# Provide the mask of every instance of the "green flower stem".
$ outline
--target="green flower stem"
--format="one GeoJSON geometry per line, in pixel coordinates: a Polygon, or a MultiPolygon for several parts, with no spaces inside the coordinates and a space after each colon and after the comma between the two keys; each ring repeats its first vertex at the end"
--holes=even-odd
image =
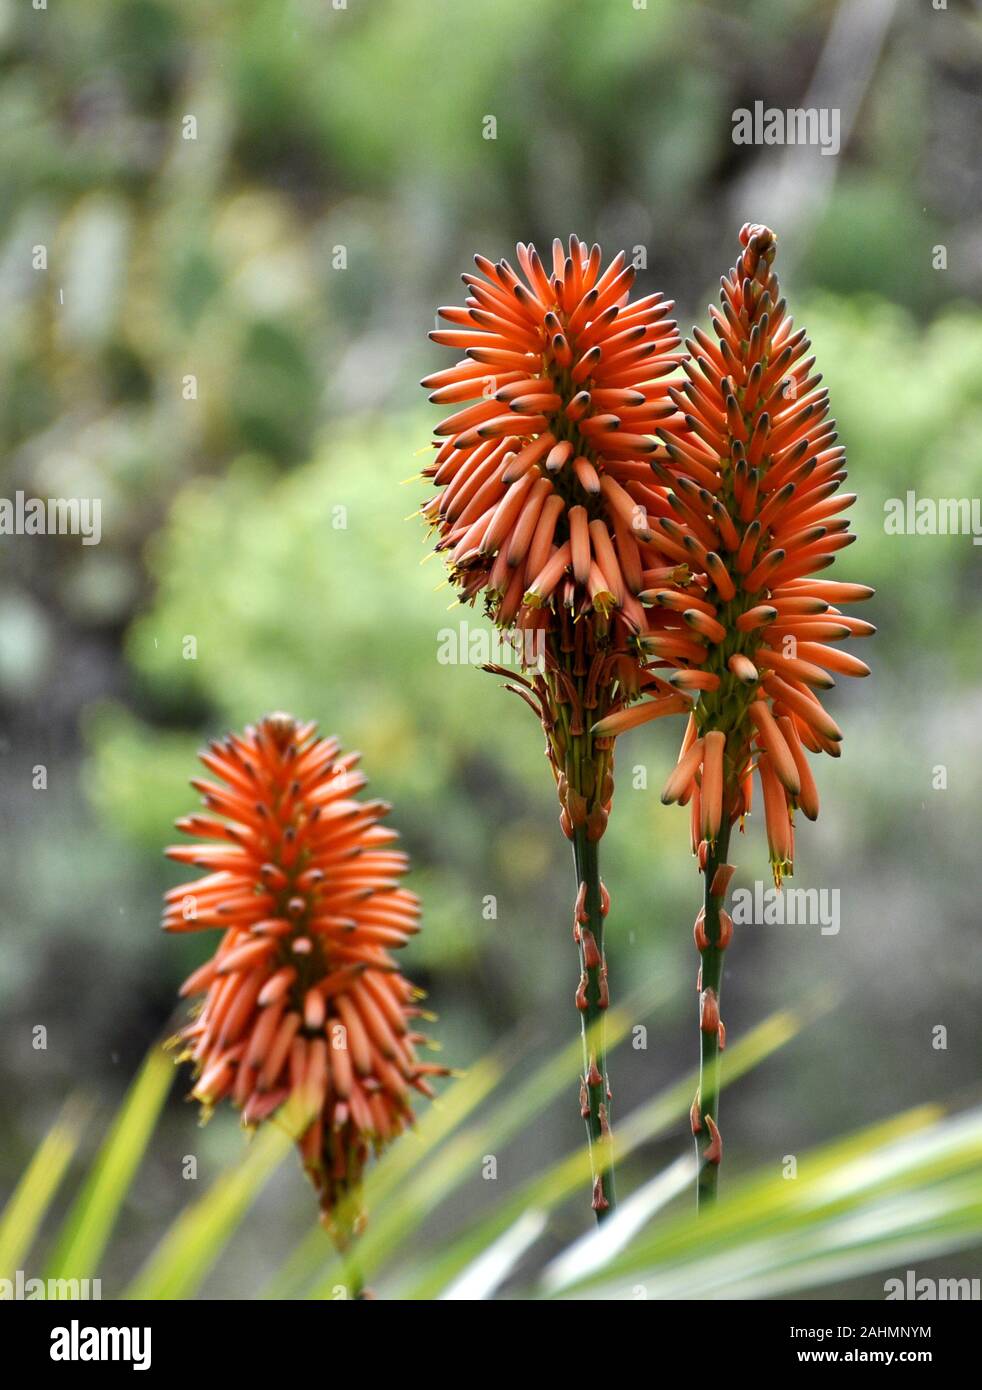
{"type": "MultiPolygon", "coordinates": [[[[699,1169],[697,1180],[697,1203],[700,1210],[711,1207],[716,1199],[720,1164],[710,1148],[714,1141],[709,1120],[719,1129],[720,1053],[719,1033],[716,1027],[705,1031],[700,1026],[700,1078],[696,1104],[700,1123],[694,1135],[699,1169]],[[708,1149],[711,1153],[710,1159],[705,1158],[708,1149]]],[[[725,816],[716,841],[709,851],[705,867],[704,930],[709,943],[701,953],[700,1025],[702,1021],[702,998],[707,990],[713,990],[718,1008],[725,951],[720,948],[720,913],[723,906],[723,894],[714,896],[711,890],[717,869],[727,862],[731,826],[725,816]]]]}
{"type": "Polygon", "coordinates": [[[574,830],[573,846],[578,896],[581,883],[586,885],[579,932],[581,980],[577,1001],[581,1016],[584,1066],[581,1107],[586,1125],[593,1177],[593,1204],[599,1222],[615,1208],[614,1176],[609,1123],[610,1105],[604,1022],[608,1002],[604,954],[604,918],[601,907],[598,841],[588,840],[585,825],[574,830]],[[590,947],[590,936],[596,947],[595,953],[590,947]]]}

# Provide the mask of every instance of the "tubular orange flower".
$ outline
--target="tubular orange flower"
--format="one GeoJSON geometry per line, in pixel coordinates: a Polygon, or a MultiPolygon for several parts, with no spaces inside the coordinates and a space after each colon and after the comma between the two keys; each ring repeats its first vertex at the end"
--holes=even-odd
{"type": "Polygon", "coordinates": [[[193,1094],[207,1114],[226,1096],[240,1109],[245,1125],[259,1125],[289,1100],[304,1166],[319,1194],[325,1224],[342,1243],[357,1223],[357,1193],[366,1160],[411,1123],[410,1090],[432,1095],[427,1078],[446,1069],[418,1061],[416,1047],[427,1040],[413,1030],[420,994],[401,976],[389,953],[419,930],[419,899],[398,884],[408,867],[407,855],[394,847],[398,835],[379,824],[390,808],[385,802],[355,799],[366,782],[355,754],[341,755],[336,739],[317,738],[315,726],[279,712],[203,751],[200,760],[218,781],[192,779],[211,815],[192,814],[176,825],[205,843],[168,848],[169,858],[210,871],[167,892],[162,927],[173,933],[220,927],[224,934],[215,954],[184,983],[181,994],[205,996],[196,1016],[180,1035],[197,1074],[193,1094]]]}
{"type": "Polygon", "coordinates": [[[759,776],[775,883],[793,870],[795,808],[813,820],[818,815],[818,795],[805,751],[839,756],[842,735],[816,693],[835,686],[832,674],[868,675],[866,664],[825,644],[874,632],[871,625],[843,615],[840,607],[871,597],[870,587],[816,578],[854,538],[842,513],[856,497],[836,495],[845,475],[845,459],[805,331],[794,329],[773,268],[777,240],[766,226],[743,227],[739,262],[722,281],[721,308],[710,307],[715,338],[695,328],[683,368],[688,380],[669,386],[669,397],[684,416],[687,435],[661,433],[663,447],[651,466],[670,493],[671,517],[657,516],[653,528],[685,555],[696,572],[690,584],[667,583],[640,596],[672,615],[655,645],[677,689],[698,692],[678,764],[663,799],[691,804],[693,846],[705,875],[705,901],[695,932],[701,955],[702,1047],[701,1091],[693,1108],[693,1127],[702,1156],[700,1195],[712,1197],[722,1148],[718,1127],[718,1054],[726,1034],[717,1020],[723,951],[733,928],[722,906],[732,869],[726,862],[731,825],[750,811],[753,772],[759,776]]]}

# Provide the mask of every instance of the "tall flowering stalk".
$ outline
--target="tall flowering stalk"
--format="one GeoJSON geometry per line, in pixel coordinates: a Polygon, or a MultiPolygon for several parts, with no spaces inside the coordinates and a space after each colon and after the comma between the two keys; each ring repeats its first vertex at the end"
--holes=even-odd
{"type": "Polygon", "coordinates": [[[278,712],[202,751],[201,762],[217,780],[192,779],[210,815],[192,814],[176,825],[203,843],[168,848],[170,859],[207,870],[206,875],[167,892],[162,927],[172,933],[218,928],[223,934],[214,955],[183,984],[182,996],[204,996],[194,1018],[181,1032],[182,1056],[194,1062],[196,1080],[192,1093],[206,1116],[225,1097],[240,1109],[244,1125],[254,1127],[281,1113],[296,1134],[304,1167],[319,1195],[324,1224],[341,1246],[361,1222],[357,1195],[366,1161],[412,1122],[411,1090],[432,1094],[428,1078],[446,1069],[418,1061],[416,1048],[427,1040],[415,1031],[419,994],[399,972],[390,954],[419,930],[419,899],[398,883],[408,869],[408,856],[395,847],[398,835],[381,824],[389,805],[355,798],[367,781],[357,767],[359,754],[342,755],[337,740],[316,737],[316,726],[278,712]]]}
{"type": "Polygon", "coordinates": [[[671,302],[658,293],[630,301],[634,270],[621,253],[603,270],[601,252],[571,237],[567,246],[556,240],[547,265],[532,245],[517,245],[518,269],[476,256],[478,275],[463,275],[468,294],[464,306],[439,310],[451,327],[429,334],[434,341],[464,353],[460,362],[423,380],[435,404],[461,406],[436,427],[436,458],[424,472],[439,490],[420,510],[434,528],[462,602],[482,600],[490,618],[514,639],[524,672],[492,666],[538,715],[546,736],[546,752],[557,784],[563,832],[573,843],[576,890],[573,928],[581,969],[575,999],[582,1021],[585,1050],[580,1102],[594,1162],[593,1205],[599,1218],[613,1206],[614,1193],[609,1140],[610,1092],[603,1035],[603,1014],[609,999],[603,928],[610,902],[599,873],[598,844],[605,830],[613,796],[613,741],[619,728],[688,709],[690,703],[649,667],[641,636],[664,625],[662,614],[648,615],[638,596],[653,585],[689,578],[688,564],[667,558],[647,514],[658,497],[650,461],[658,446],[656,427],[672,434],[685,427],[667,380],[681,358],[671,302]],[[595,728],[612,713],[620,717],[617,729],[595,728]],[[627,707],[643,693],[654,697],[636,710],[627,707]]]}
{"type": "Polygon", "coordinates": [[[754,772],[760,780],[772,869],[777,886],[793,868],[795,812],[815,820],[820,804],[807,753],[839,756],[842,734],[817,694],[834,686],[833,675],[866,676],[870,668],[829,643],[873,633],[872,625],[841,613],[841,607],[871,597],[872,588],[816,578],[854,538],[841,514],[856,500],[837,491],[846,477],[845,460],[805,332],[794,328],[774,272],[776,236],[765,226],[747,224],[740,233],[740,260],[722,281],[721,309],[709,308],[715,337],[695,328],[683,385],[673,385],[669,395],[685,418],[686,435],[665,435],[654,469],[668,492],[670,511],[653,522],[661,548],[696,572],[690,584],[668,584],[648,597],[672,616],[671,635],[689,645],[683,657],[665,653],[675,669],[667,679],[696,698],[678,759],[662,800],[690,805],[693,849],[704,877],[704,902],[693,928],[701,963],[699,978],[700,1086],[690,1113],[700,1163],[699,1202],[715,1198],[722,1148],[718,1121],[720,1052],[726,1043],[719,1001],[724,957],[734,929],[724,904],[734,867],[728,862],[731,827],[750,813],[754,772]]]}

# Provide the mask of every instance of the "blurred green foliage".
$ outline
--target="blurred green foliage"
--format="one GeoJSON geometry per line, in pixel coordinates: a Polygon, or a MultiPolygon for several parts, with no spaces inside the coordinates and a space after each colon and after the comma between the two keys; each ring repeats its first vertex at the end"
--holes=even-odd
{"type": "MultiPolygon", "coordinates": [[[[652,1176],[617,1215],[568,1243],[557,1224],[557,1206],[588,1186],[589,1161],[582,1148],[550,1164],[512,1198],[459,1233],[451,1224],[421,1267],[420,1230],[460,1185],[476,1185],[481,1151],[506,1144],[560,1089],[576,1048],[555,1053],[522,1084],[514,1086],[515,1048],[510,1063],[492,1054],[448,1090],[441,1107],[429,1110],[414,1137],[388,1150],[369,1174],[365,1193],[371,1221],[350,1249],[338,1253],[315,1224],[292,1250],[286,1247],[259,1296],[348,1300],[370,1286],[372,1297],[457,1300],[499,1297],[656,1298],[778,1297],[852,1278],[953,1256],[976,1243],[982,1233],[982,1211],[976,1172],[982,1149],[982,1111],[947,1112],[937,1104],[920,1106],[805,1154],[794,1182],[769,1166],[738,1183],[726,1204],[701,1215],[690,1209],[663,1216],[663,1209],[691,1185],[695,1162],[687,1155],[652,1176]]],[[[228,1245],[248,1223],[265,1187],[284,1186],[281,1168],[292,1143],[288,1118],[263,1125],[244,1155],[178,1210],[124,1292],[131,1299],[178,1299],[198,1296],[209,1278],[228,1280],[228,1245]]],[[[126,1096],[64,1222],[46,1269],[50,1297],[70,1298],[75,1281],[94,1279],[144,1157],[173,1074],[169,1058],[155,1046],[126,1096]]],[[[49,1217],[49,1208],[77,1144],[82,1119],[64,1112],[42,1141],[0,1217],[0,1276],[13,1281],[49,1217]]],[[[694,1076],[657,1094],[624,1121],[622,1155],[683,1118],[694,1076]]],[[[734,1049],[725,1070],[730,1082],[788,1042],[801,1023],[788,1013],[767,1019],[734,1049]]],[[[618,1035],[628,1027],[629,1015],[613,1009],[611,1021],[618,1035]]],[[[255,1298],[256,1278],[250,1269],[243,1286],[255,1298]]]]}
{"type": "MultiPolygon", "coordinates": [[[[0,980],[5,1146],[0,1185],[12,1186],[62,1095],[79,1079],[111,1088],[170,1019],[176,982],[200,958],[202,942],[156,935],[159,890],[176,879],[159,857],[175,815],[191,810],[195,747],[270,708],[288,706],[363,750],[373,794],[392,799],[426,912],[406,965],[430,989],[448,1059],[468,1063],[517,1023],[558,1039],[574,1031],[569,868],[539,734],[526,708],[475,667],[439,662],[440,630],[483,619],[453,605],[414,511],[425,490],[413,481],[436,413],[421,405],[416,380],[446,358],[424,342],[436,305],[456,300],[471,254],[568,233],[646,252],[638,289],[672,293],[683,326],[701,316],[745,218],[769,218],[780,233],[784,289],[811,337],[848,453],[859,541],[833,572],[877,585],[871,681],[831,696],[847,736],[842,760],[822,766],[823,815],[799,840],[799,882],[840,888],[844,926],[835,939],[750,928],[727,970],[733,1037],[815,978],[861,982],[860,996],[753,1079],[727,1126],[728,1154],[762,1162],[928,1098],[958,1096],[974,1081],[980,972],[973,835],[980,795],[978,554],[968,537],[886,536],[882,510],[888,497],[979,495],[982,323],[977,301],[979,192],[973,131],[981,55],[978,13],[898,4],[856,90],[856,121],[841,159],[802,164],[791,194],[781,193],[782,150],[737,149],[729,138],[736,105],[801,105],[822,67],[831,24],[849,8],[824,0],[746,0],[746,4],[541,0],[231,0],[95,0],[41,10],[0,0],[0,294],[0,427],[4,490],[102,499],[103,543],[5,538],[0,554],[0,750],[6,859],[0,980]],[[25,1042],[38,1020],[50,1029],[47,1053],[25,1042]],[[939,1020],[951,1027],[950,1050],[930,1046],[939,1020]],[[31,787],[37,763],[51,773],[43,795],[31,787]]],[[[693,1059],[691,923],[697,892],[685,818],[657,800],[681,730],[656,724],[619,741],[616,809],[604,846],[613,982],[656,979],[668,995],[646,1047],[618,1057],[616,1114],[649,1096],[693,1059]]],[[[574,1093],[528,1128],[508,1192],[581,1137],[574,1093]]],[[[159,1236],[161,1192],[175,1210],[183,1186],[156,1148],[131,1199],[126,1242],[159,1236]]],[[[217,1122],[192,1140],[212,1174],[238,1150],[234,1126],[217,1122]]],[[[767,877],[760,827],[739,842],[740,883],[767,877]]],[[[164,1137],[188,1134],[188,1111],[164,1113],[164,1137]]],[[[242,1262],[268,1258],[261,1224],[242,1262]]],[[[121,1268],[140,1264],[124,1241],[121,1268]]]]}

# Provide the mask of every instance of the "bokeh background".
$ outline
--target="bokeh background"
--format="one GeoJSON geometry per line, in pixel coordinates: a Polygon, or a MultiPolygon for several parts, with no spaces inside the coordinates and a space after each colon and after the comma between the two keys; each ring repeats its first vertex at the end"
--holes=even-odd
{"type": "MultiPolygon", "coordinates": [[[[277,707],[313,718],[364,754],[374,793],[394,801],[426,913],[406,966],[429,991],[446,1059],[463,1066],[517,1031],[543,1050],[575,1032],[570,866],[539,732],[525,707],[474,666],[439,662],[440,630],[485,620],[453,603],[414,511],[425,490],[414,478],[435,417],[416,381],[452,359],[426,341],[436,305],[456,302],[474,250],[493,257],[570,232],[643,257],[639,288],[671,293],[683,328],[702,319],[745,220],[765,220],[779,232],[783,287],[812,337],[848,453],[859,539],[834,574],[875,584],[872,681],[841,684],[830,705],[846,733],[844,757],[821,765],[822,817],[800,833],[796,885],[840,890],[841,928],[748,926],[728,956],[726,1014],[731,1037],[825,981],[837,991],[836,1007],[723,1099],[729,1171],[769,1162],[923,1100],[977,1101],[980,1046],[978,877],[982,748],[980,551],[968,536],[887,536],[883,504],[893,496],[978,497],[982,491],[982,120],[982,14],[974,3],[865,0],[677,4],[662,0],[400,0],[96,0],[41,9],[0,0],[1,494],[101,497],[103,539],[4,537],[0,549],[0,922],[0,1195],[8,1190],[65,1096],[80,1088],[109,1108],[153,1038],[173,1024],[175,989],[206,945],[158,933],[158,894],[180,877],[162,858],[202,741],[277,707]],[[733,145],[732,112],[761,98],[769,106],[838,106],[843,151],[733,145]],[[47,1027],[47,1050],[31,1047],[35,1025],[47,1027]]],[[[612,1062],[618,1113],[691,1068],[696,1058],[691,924],[701,887],[688,851],[687,817],[658,799],[681,730],[655,725],[624,736],[604,873],[614,898],[608,945],[614,994],[655,978],[664,994],[642,1049],[621,1048],[612,1062]]],[[[199,1131],[178,1085],[107,1262],[106,1282],[124,1278],[187,1196],[179,1156],[192,1151],[212,1176],[242,1145],[231,1113],[199,1131]]],[[[294,1168],[281,1172],[206,1287],[218,1297],[247,1292],[310,1223],[310,1196],[294,1168]]],[[[434,1240],[582,1138],[573,1079],[568,1094],[500,1154],[497,1184],[474,1179],[431,1223],[434,1240]]],[[[751,825],[737,852],[740,885],[767,879],[762,827],[751,825]]],[[[625,1190],[688,1144],[683,1128],[626,1166],[625,1190]]],[[[882,1298],[881,1274],[814,1292],[882,1298]]],[[[556,1241],[582,1229],[583,1203],[561,1213],[556,1241]]],[[[978,1272],[978,1253],[943,1260],[944,1273],[978,1272]]]]}

